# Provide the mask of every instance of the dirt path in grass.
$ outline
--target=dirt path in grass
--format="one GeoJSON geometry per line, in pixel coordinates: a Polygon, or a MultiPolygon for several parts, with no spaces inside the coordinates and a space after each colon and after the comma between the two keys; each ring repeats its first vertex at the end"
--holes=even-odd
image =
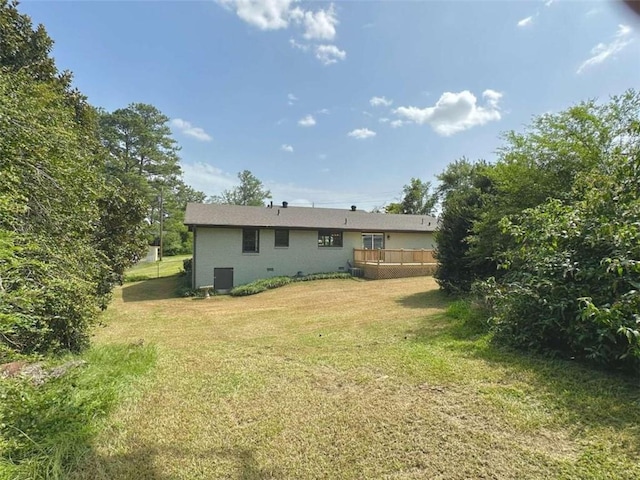
{"type": "Polygon", "coordinates": [[[404,479],[497,478],[640,478],[640,467],[633,461],[640,445],[640,404],[632,405],[634,390],[624,381],[594,374],[583,368],[499,353],[489,345],[486,336],[475,334],[443,314],[447,303],[430,277],[381,281],[331,280],[295,284],[247,298],[215,297],[205,300],[172,298],[175,280],[170,278],[124,285],[105,316],[108,326],[96,331],[96,343],[144,341],[158,345],[159,365],[138,399],[123,402],[77,475],[82,479],[127,479],[400,478],[404,479]],[[626,412],[620,405],[628,400],[626,412]]]}

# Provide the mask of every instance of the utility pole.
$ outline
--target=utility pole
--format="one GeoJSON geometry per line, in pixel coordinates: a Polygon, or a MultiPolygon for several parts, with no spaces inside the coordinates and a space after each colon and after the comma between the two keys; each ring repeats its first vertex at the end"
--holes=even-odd
{"type": "Polygon", "coordinates": [[[163,188],[161,185],[160,193],[159,210],[160,214],[159,225],[160,230],[159,235],[159,261],[162,261],[163,257],[163,231],[164,223],[163,200],[163,188]]]}

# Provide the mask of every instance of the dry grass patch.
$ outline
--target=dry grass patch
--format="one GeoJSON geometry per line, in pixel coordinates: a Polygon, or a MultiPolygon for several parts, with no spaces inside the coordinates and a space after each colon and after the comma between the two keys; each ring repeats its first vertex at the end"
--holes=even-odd
{"type": "Polygon", "coordinates": [[[596,373],[572,364],[519,356],[495,350],[484,335],[478,334],[444,314],[448,303],[430,277],[379,281],[331,280],[294,284],[253,297],[196,299],[171,298],[174,278],[123,286],[105,318],[109,326],[95,332],[99,344],[141,339],[158,344],[157,378],[138,401],[126,403],[112,418],[110,429],[100,437],[78,478],[186,479],[209,478],[427,478],[431,479],[476,478],[639,478],[640,406],[638,391],[633,382],[596,373]]]}

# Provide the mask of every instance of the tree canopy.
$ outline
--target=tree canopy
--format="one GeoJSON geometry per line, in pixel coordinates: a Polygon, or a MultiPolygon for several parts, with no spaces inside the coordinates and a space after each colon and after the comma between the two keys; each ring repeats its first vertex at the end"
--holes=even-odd
{"type": "Polygon", "coordinates": [[[204,199],[204,195],[181,183],[176,142],[171,138],[166,117],[153,106],[136,103],[111,115],[95,110],[81,93],[71,87],[71,73],[60,73],[49,54],[53,43],[42,26],[34,28],[29,17],[18,12],[16,2],[0,1],[0,189],[3,193],[0,199],[0,361],[19,353],[78,350],[87,345],[89,328],[96,320],[100,310],[106,308],[114,285],[122,281],[124,270],[140,258],[149,239],[154,197],[158,187],[167,189],[166,207],[162,213],[177,236],[171,243],[177,249],[189,248],[190,235],[182,223],[185,202],[204,199]]]}
{"type": "Polygon", "coordinates": [[[640,257],[638,233],[640,222],[640,163],[640,93],[630,90],[603,103],[592,101],[583,102],[562,112],[538,117],[522,132],[508,132],[496,164],[474,163],[463,159],[450,165],[440,176],[438,192],[442,202],[440,229],[437,234],[439,263],[436,278],[443,289],[453,293],[475,290],[490,308],[498,338],[512,345],[590,359],[607,366],[620,366],[640,372],[640,319],[637,314],[640,300],[640,257]]]}
{"type": "Polygon", "coordinates": [[[241,184],[231,189],[223,191],[221,195],[210,198],[211,203],[242,205],[253,206],[263,206],[266,199],[271,198],[271,192],[264,187],[263,183],[248,170],[245,170],[238,173],[238,178],[241,184]]]}
{"type": "Polygon", "coordinates": [[[410,183],[403,187],[403,196],[400,202],[391,203],[385,207],[385,212],[392,214],[432,215],[435,206],[437,202],[437,197],[431,193],[431,182],[424,182],[417,178],[411,178],[410,183]]]}

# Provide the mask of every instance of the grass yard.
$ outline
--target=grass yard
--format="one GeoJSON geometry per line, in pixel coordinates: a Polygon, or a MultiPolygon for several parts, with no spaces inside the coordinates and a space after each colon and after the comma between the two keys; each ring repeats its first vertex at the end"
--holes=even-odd
{"type": "Polygon", "coordinates": [[[156,262],[140,262],[125,272],[125,280],[128,281],[148,279],[171,276],[180,273],[183,269],[183,261],[186,259],[191,257],[193,255],[179,255],[175,256],[165,256],[162,261],[156,262]]]}
{"type": "Polygon", "coordinates": [[[100,345],[140,340],[157,344],[157,364],[154,375],[140,395],[125,401],[113,414],[75,479],[279,479],[530,479],[551,478],[580,479],[640,479],[640,393],[637,382],[599,373],[572,363],[525,357],[496,350],[484,335],[445,314],[448,303],[430,277],[376,281],[334,280],[298,283],[250,297],[174,298],[175,277],[124,285],[104,317],[108,326],[97,330],[95,341],[100,345]]]}

